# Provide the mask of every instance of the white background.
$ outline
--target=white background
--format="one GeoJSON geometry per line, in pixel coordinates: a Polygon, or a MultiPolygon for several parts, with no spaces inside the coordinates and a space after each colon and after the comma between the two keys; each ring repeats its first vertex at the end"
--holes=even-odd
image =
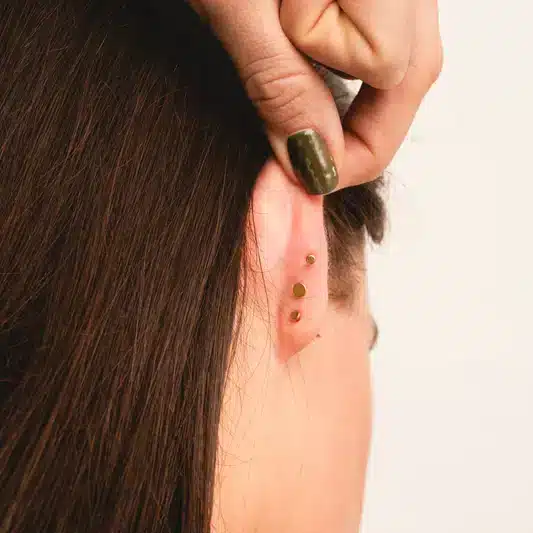
{"type": "Polygon", "coordinates": [[[525,0],[441,0],[441,25],[445,51],[445,65],[441,78],[426,100],[408,138],[391,167],[390,228],[385,246],[369,254],[370,301],[382,333],[373,358],[375,393],[375,428],[362,533],[533,533],[533,61],[533,6],[525,0]]]}

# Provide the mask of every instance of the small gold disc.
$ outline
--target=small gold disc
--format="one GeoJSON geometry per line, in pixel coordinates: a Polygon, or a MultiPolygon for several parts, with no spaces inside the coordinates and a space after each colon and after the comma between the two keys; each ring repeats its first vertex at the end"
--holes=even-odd
{"type": "Polygon", "coordinates": [[[302,298],[306,295],[307,291],[306,286],[302,283],[298,283],[294,284],[293,289],[293,295],[297,298],[302,298]]]}
{"type": "Polygon", "coordinates": [[[296,322],[300,321],[301,317],[301,315],[300,311],[296,310],[295,310],[290,313],[290,317],[291,321],[296,322]]]}
{"type": "Polygon", "coordinates": [[[311,254],[309,254],[308,256],[307,254],[306,260],[307,264],[311,265],[315,263],[316,262],[316,258],[315,255],[311,254]]]}

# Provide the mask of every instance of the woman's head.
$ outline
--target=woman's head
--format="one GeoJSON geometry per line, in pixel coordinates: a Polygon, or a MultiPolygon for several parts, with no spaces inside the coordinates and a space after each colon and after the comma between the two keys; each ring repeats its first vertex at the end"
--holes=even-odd
{"type": "Polygon", "coordinates": [[[375,340],[376,330],[367,302],[362,235],[335,217],[345,214],[347,197],[330,197],[325,218],[321,199],[309,196],[289,181],[276,164],[268,163],[261,172],[254,188],[248,232],[252,258],[246,271],[248,283],[243,306],[244,312],[236,352],[229,366],[220,425],[213,522],[215,531],[300,532],[356,532],[360,516],[370,431],[370,393],[368,353],[375,340]]]}
{"type": "Polygon", "coordinates": [[[204,531],[212,524],[219,531],[300,531],[342,528],[357,520],[368,441],[368,370],[366,356],[373,333],[365,295],[363,230],[380,239],[384,212],[374,184],[339,192],[323,200],[305,195],[271,163],[265,165],[270,152],[260,124],[224,51],[183,2],[7,0],[0,9],[0,334],[1,372],[0,531],[204,531]],[[298,281],[306,286],[306,296],[297,299],[291,291],[298,281]],[[317,258],[312,266],[305,261],[309,253],[317,258]],[[300,321],[291,320],[292,311],[300,312],[300,321]]]}

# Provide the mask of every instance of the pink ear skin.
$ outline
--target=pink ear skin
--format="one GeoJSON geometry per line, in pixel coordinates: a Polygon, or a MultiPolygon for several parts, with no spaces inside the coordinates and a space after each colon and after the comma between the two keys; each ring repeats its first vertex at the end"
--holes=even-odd
{"type": "Polygon", "coordinates": [[[269,161],[262,169],[255,188],[252,204],[252,218],[258,253],[253,254],[252,269],[263,276],[254,276],[253,288],[256,302],[261,299],[270,312],[271,330],[275,331],[276,355],[283,362],[300,351],[316,338],[327,310],[328,288],[327,284],[328,258],[323,212],[323,197],[309,195],[299,186],[290,181],[276,161],[269,161]],[[295,290],[297,284],[305,285],[305,295],[300,286],[295,290]]]}

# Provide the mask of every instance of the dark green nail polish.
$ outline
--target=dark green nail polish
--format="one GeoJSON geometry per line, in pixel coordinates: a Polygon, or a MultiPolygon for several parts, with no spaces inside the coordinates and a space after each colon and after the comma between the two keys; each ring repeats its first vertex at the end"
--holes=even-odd
{"type": "Polygon", "coordinates": [[[287,143],[289,156],[295,172],[301,180],[308,193],[324,195],[334,191],[338,184],[338,178],[336,166],[323,139],[318,133],[311,129],[307,129],[295,133],[289,137],[287,143]]]}

